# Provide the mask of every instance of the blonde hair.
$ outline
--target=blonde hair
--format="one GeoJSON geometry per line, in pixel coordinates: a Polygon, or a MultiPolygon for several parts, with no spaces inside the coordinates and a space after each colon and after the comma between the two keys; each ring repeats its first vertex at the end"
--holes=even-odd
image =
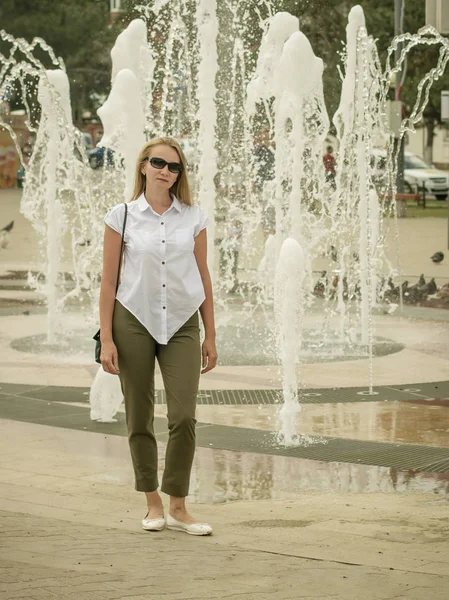
{"type": "Polygon", "coordinates": [[[174,138],[168,137],[159,137],[151,140],[144,145],[139,154],[136,165],[134,189],[131,200],[135,200],[145,191],[146,183],[146,178],[142,171],[143,164],[150,156],[151,148],[161,144],[169,146],[176,150],[183,168],[177,179],[170,189],[170,192],[174,194],[181,202],[190,206],[193,205],[187,173],[187,162],[181,146],[174,138]]]}

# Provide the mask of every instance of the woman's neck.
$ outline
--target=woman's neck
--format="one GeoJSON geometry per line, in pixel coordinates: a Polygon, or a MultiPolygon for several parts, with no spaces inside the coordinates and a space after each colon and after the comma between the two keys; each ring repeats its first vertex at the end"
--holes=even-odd
{"type": "Polygon", "coordinates": [[[159,193],[157,191],[146,188],[144,194],[147,201],[150,205],[154,206],[165,207],[165,208],[170,206],[172,202],[172,199],[169,192],[165,192],[159,193]]]}

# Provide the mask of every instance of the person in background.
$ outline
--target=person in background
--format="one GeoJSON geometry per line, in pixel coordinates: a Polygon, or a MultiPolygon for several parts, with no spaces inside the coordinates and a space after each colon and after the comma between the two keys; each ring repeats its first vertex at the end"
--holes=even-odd
{"type": "Polygon", "coordinates": [[[324,165],[326,181],[335,189],[336,164],[336,160],[333,154],[333,147],[329,145],[326,153],[323,157],[323,161],[324,165]]]}

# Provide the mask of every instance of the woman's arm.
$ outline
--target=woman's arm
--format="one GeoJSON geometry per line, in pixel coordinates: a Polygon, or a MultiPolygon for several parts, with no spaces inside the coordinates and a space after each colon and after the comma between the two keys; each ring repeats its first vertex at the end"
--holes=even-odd
{"type": "Polygon", "coordinates": [[[104,237],[103,268],[101,281],[100,298],[100,337],[102,346],[101,359],[103,369],[107,372],[114,374],[118,373],[118,360],[117,351],[112,339],[112,322],[114,307],[119,264],[121,248],[121,235],[106,225],[104,237]]]}
{"type": "Polygon", "coordinates": [[[205,338],[202,347],[202,362],[203,370],[200,372],[203,374],[211,370],[216,366],[217,358],[217,353],[215,343],[215,324],[212,285],[209,270],[207,264],[207,234],[205,228],[195,237],[195,242],[194,253],[202,281],[206,297],[203,303],[200,307],[200,311],[205,331],[205,338]]]}

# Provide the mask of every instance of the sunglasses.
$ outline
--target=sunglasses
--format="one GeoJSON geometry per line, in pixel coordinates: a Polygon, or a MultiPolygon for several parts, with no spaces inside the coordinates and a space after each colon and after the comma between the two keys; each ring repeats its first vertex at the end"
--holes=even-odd
{"type": "Polygon", "coordinates": [[[166,166],[168,166],[168,170],[172,173],[178,174],[182,172],[183,168],[182,164],[175,162],[168,162],[161,158],[156,157],[146,158],[154,169],[162,170],[166,166]]]}

